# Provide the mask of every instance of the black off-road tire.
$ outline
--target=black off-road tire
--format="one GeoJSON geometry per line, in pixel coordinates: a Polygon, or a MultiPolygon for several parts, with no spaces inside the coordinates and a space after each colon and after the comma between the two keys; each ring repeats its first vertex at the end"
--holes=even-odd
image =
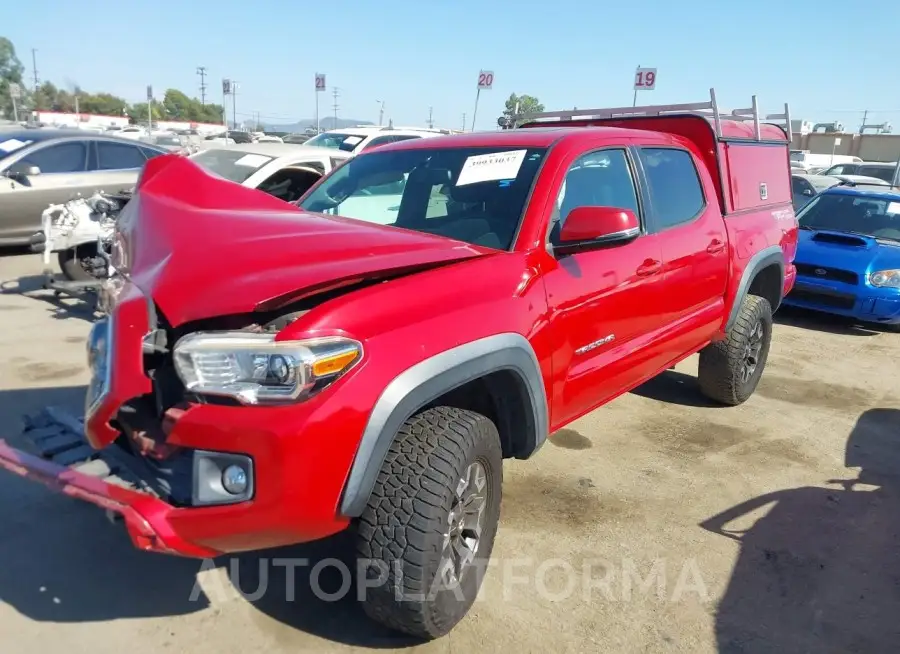
{"type": "Polygon", "coordinates": [[[738,316],[726,335],[726,339],[712,343],[701,350],[699,359],[698,380],[701,392],[710,399],[729,406],[736,406],[746,401],[755,391],[765,367],[770,347],[773,323],[771,305],[765,298],[753,295],[746,295],[743,300],[738,316]],[[742,381],[742,370],[745,362],[748,344],[758,324],[762,329],[762,346],[759,352],[755,369],[748,379],[742,381]]]}
{"type": "Polygon", "coordinates": [[[465,616],[477,596],[494,542],[500,511],[502,475],[502,454],[498,431],[489,418],[475,412],[444,406],[426,410],[410,418],[399,430],[383,464],[368,504],[357,525],[357,553],[363,565],[361,573],[374,585],[365,588],[364,609],[369,617],[391,628],[425,640],[434,639],[446,634],[465,616]],[[452,588],[443,586],[440,573],[446,560],[443,549],[457,486],[470,467],[477,462],[484,466],[486,483],[482,529],[474,561],[461,576],[461,582],[452,588]],[[386,577],[385,582],[374,586],[375,581],[386,577]]]}

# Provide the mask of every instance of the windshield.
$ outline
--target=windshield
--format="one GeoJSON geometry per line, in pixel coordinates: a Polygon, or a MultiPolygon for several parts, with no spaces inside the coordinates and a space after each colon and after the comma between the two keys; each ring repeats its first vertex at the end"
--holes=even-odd
{"type": "Polygon", "coordinates": [[[885,239],[900,240],[900,196],[896,200],[884,199],[879,197],[845,194],[831,192],[819,195],[798,213],[798,220],[801,228],[854,233],[885,239]]]}
{"type": "Polygon", "coordinates": [[[234,182],[242,183],[273,158],[267,156],[233,150],[212,149],[199,152],[191,158],[208,171],[234,182]]]}
{"type": "Polygon", "coordinates": [[[478,148],[411,149],[388,152],[375,151],[349,160],[328,177],[300,203],[302,209],[440,235],[478,245],[499,249],[510,249],[533,182],[546,152],[546,148],[478,148]]]}
{"type": "Polygon", "coordinates": [[[326,132],[312,138],[305,143],[308,145],[335,149],[339,149],[343,151],[352,152],[365,138],[364,136],[354,135],[344,133],[326,132]]]}

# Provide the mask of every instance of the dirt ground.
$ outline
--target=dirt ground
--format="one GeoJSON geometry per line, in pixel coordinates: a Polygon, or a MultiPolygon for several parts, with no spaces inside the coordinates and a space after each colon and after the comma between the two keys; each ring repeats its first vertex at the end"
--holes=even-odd
{"type": "MultiPolygon", "coordinates": [[[[336,563],[317,571],[317,561],[350,561],[348,537],[210,563],[135,552],[124,533],[95,509],[3,472],[0,480],[0,650],[14,654],[42,654],[46,652],[238,654],[402,649],[426,652],[466,651],[683,653],[894,652],[900,639],[900,389],[900,335],[867,330],[839,321],[786,311],[778,316],[769,363],[756,396],[739,408],[710,407],[696,391],[694,359],[589,415],[553,437],[533,461],[507,464],[501,526],[484,588],[470,615],[446,638],[420,646],[367,622],[352,592],[333,602],[310,589],[338,590],[343,580],[336,563]],[[307,559],[291,573],[274,558],[307,559]]],[[[0,257],[0,317],[0,424],[8,437],[18,432],[21,415],[51,403],[79,411],[85,382],[84,345],[91,318],[77,302],[59,302],[38,288],[39,259],[21,255],[0,257]]]]}

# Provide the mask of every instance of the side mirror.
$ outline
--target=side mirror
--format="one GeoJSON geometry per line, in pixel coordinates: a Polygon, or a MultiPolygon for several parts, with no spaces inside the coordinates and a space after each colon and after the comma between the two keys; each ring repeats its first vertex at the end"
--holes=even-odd
{"type": "Polygon", "coordinates": [[[640,223],[633,211],[616,207],[596,206],[582,206],[572,210],[566,217],[560,233],[560,244],[554,247],[555,252],[562,254],[614,244],[631,241],[640,234],[640,223]]]}
{"type": "Polygon", "coordinates": [[[806,196],[813,196],[814,194],[813,190],[807,188],[802,191],[802,194],[806,196]]]}
{"type": "Polygon", "coordinates": [[[25,183],[29,177],[35,176],[41,173],[40,168],[32,164],[29,164],[25,162],[19,162],[14,164],[8,169],[6,174],[10,178],[20,182],[25,183]]]}

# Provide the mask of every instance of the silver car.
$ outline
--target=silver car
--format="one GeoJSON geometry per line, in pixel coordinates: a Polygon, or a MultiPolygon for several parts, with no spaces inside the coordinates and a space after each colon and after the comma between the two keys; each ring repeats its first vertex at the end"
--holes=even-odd
{"type": "Polygon", "coordinates": [[[157,145],[75,130],[39,129],[0,131],[0,246],[28,244],[32,236],[41,229],[41,213],[51,204],[62,203],[80,194],[88,197],[97,190],[115,192],[133,187],[144,164],[148,159],[167,152],[157,145]]]}

